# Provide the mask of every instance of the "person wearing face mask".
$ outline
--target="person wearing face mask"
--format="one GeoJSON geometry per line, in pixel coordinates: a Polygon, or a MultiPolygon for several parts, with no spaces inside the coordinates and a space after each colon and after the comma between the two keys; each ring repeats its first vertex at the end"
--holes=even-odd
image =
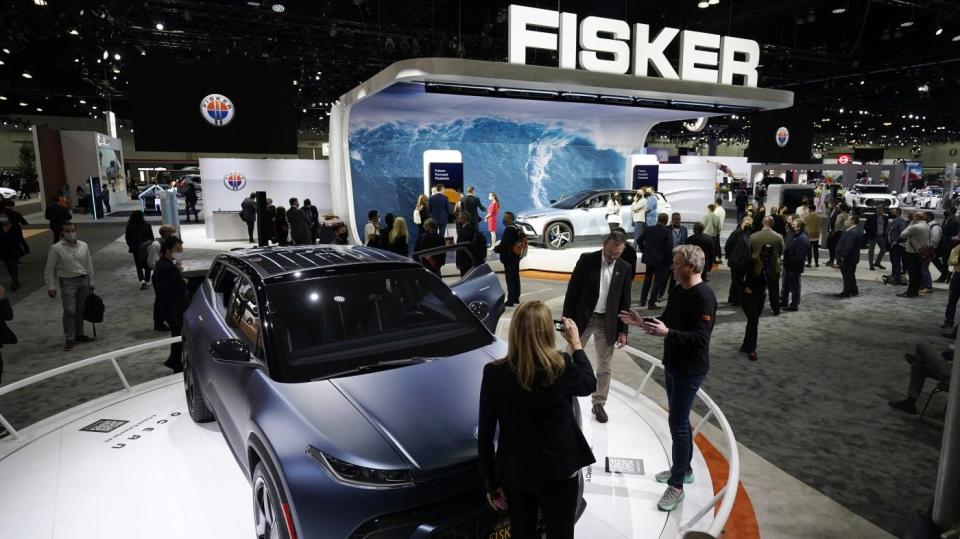
{"type": "MultiPolygon", "coordinates": [[[[148,270],[155,271],[157,262],[161,259],[161,249],[163,241],[168,238],[173,236],[176,230],[172,225],[164,224],[159,229],[159,233],[160,237],[150,243],[145,256],[148,270]]],[[[155,294],[153,310],[154,331],[166,331],[169,329],[164,322],[160,308],[160,298],[155,294]]]]}
{"type": "Polygon", "coordinates": [[[8,215],[4,213],[0,213],[0,257],[3,261],[12,282],[10,290],[15,291],[20,287],[19,278],[19,271],[18,267],[20,259],[24,254],[23,247],[22,234],[19,234],[16,228],[8,215]]]}
{"type": "Polygon", "coordinates": [[[334,234],[334,239],[333,244],[338,245],[348,245],[348,233],[346,224],[341,224],[336,227],[334,234]]]}
{"type": "Polygon", "coordinates": [[[579,331],[580,340],[585,343],[593,336],[597,363],[597,388],[592,397],[592,412],[598,422],[607,423],[608,417],[604,407],[608,396],[612,371],[611,366],[615,346],[620,349],[627,343],[627,325],[619,319],[619,312],[629,309],[633,272],[627,263],[620,258],[627,242],[626,234],[615,231],[606,236],[601,250],[581,255],[570,278],[564,299],[563,316],[574,321],[579,331]]]}
{"type": "Polygon", "coordinates": [[[63,308],[63,326],[65,338],[64,351],[71,351],[76,343],[90,342],[94,340],[84,334],[83,312],[94,274],[94,266],[89,247],[86,243],[77,239],[76,225],[66,222],[62,227],[63,239],[49,249],[45,271],[45,277],[49,298],[56,298],[59,292],[63,308]]]}
{"type": "MultiPolygon", "coordinates": [[[[183,314],[187,307],[187,292],[186,283],[182,274],[182,263],[176,258],[178,253],[183,253],[182,240],[176,236],[171,236],[161,240],[160,257],[156,264],[152,279],[153,286],[159,301],[159,308],[163,319],[170,329],[171,337],[181,336],[183,324],[183,314]]],[[[182,343],[171,343],[170,354],[164,365],[172,369],[174,373],[182,372],[182,343]]]]}

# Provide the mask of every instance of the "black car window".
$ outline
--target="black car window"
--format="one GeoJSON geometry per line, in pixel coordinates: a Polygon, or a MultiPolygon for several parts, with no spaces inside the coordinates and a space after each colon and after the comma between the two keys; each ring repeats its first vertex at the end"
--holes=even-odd
{"type": "Polygon", "coordinates": [[[245,279],[239,279],[232,297],[227,317],[227,325],[236,330],[238,337],[247,342],[258,357],[262,357],[262,344],[260,314],[256,293],[252,285],[245,279]]]}
{"type": "Polygon", "coordinates": [[[216,305],[223,313],[230,305],[232,295],[234,291],[237,279],[237,274],[228,269],[224,269],[220,274],[214,284],[215,298],[216,305]]]}
{"type": "Polygon", "coordinates": [[[619,191],[619,199],[621,206],[625,206],[624,207],[632,205],[634,199],[635,191],[619,191]]]}
{"type": "Polygon", "coordinates": [[[466,351],[491,340],[489,335],[474,316],[446,285],[429,273],[419,268],[400,269],[346,274],[302,281],[293,281],[267,285],[272,349],[291,367],[321,367],[310,369],[312,376],[322,376],[324,368],[339,371],[385,353],[392,356],[411,349],[440,348],[448,355],[466,351]]]}
{"type": "Polygon", "coordinates": [[[602,194],[591,197],[587,200],[581,205],[577,207],[592,208],[605,208],[608,198],[609,198],[607,194],[602,194]]]}
{"type": "Polygon", "coordinates": [[[564,197],[552,203],[550,207],[560,209],[572,209],[576,207],[580,207],[584,197],[588,195],[590,191],[579,191],[564,197]]]}

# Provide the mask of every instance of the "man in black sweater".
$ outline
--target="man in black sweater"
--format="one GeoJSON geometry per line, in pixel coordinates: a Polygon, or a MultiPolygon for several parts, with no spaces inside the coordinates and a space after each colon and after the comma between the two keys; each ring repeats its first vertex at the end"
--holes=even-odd
{"type": "Polygon", "coordinates": [[[783,256],[782,272],[783,278],[780,304],[786,311],[798,311],[801,291],[801,276],[804,270],[806,257],[809,246],[809,240],[803,220],[798,218],[793,221],[792,225],[794,233],[787,242],[783,256]]]}
{"type": "Polygon", "coordinates": [[[468,215],[470,223],[477,225],[479,220],[479,215],[478,211],[486,211],[479,198],[475,195],[476,189],[473,185],[467,188],[467,193],[461,201],[461,208],[468,215]]]}
{"type": "Polygon", "coordinates": [[[702,279],[708,282],[708,273],[711,271],[716,252],[714,252],[715,242],[714,238],[705,234],[705,227],[703,223],[699,222],[694,224],[694,234],[688,238],[686,244],[693,245],[700,247],[705,256],[705,261],[702,273],[702,279]]]}
{"type": "Polygon", "coordinates": [[[503,236],[499,243],[494,247],[494,251],[499,255],[500,260],[504,267],[504,271],[507,289],[506,307],[514,306],[519,303],[520,293],[520,285],[519,266],[522,256],[515,255],[512,247],[520,241],[520,235],[525,233],[515,225],[515,215],[511,212],[504,212],[503,223],[505,227],[503,236]]]}
{"type": "Polygon", "coordinates": [[[657,222],[655,226],[649,226],[645,228],[641,241],[640,249],[641,253],[641,260],[645,265],[645,278],[641,290],[641,305],[646,305],[648,309],[658,309],[656,302],[662,291],[666,288],[670,266],[670,255],[672,248],[672,236],[665,226],[667,222],[667,214],[662,213],[657,216],[657,222]],[[649,304],[647,300],[649,296],[649,304]]]}
{"type": "Polygon", "coordinates": [[[669,297],[665,310],[659,318],[644,318],[636,311],[622,311],[621,318],[624,322],[641,327],[647,334],[664,338],[663,362],[668,400],[668,421],[672,439],[672,468],[656,474],[656,481],[669,484],[658,504],[660,510],[671,511],[677,508],[684,498],[683,485],[694,481],[691,464],[693,452],[692,426],[688,423],[694,399],[709,370],[709,346],[717,308],[717,301],[714,292],[701,278],[705,259],[703,251],[697,246],[685,245],[673,249],[673,270],[675,278],[680,284],[669,297]]]}

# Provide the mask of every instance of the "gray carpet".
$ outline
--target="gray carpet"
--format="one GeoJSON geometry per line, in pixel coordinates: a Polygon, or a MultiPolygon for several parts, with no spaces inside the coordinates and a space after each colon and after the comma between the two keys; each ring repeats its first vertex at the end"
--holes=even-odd
{"type": "MultiPolygon", "coordinates": [[[[831,297],[841,289],[839,278],[804,277],[801,311],[773,317],[768,307],[761,319],[757,362],[751,362],[738,352],[746,323],[741,311],[725,304],[730,273],[713,273],[710,283],[721,302],[711,345],[711,370],[703,388],[717,401],[733,427],[737,440],[780,468],[896,536],[902,536],[915,509],[925,508],[932,498],[936,478],[942,430],[887,406],[887,400],[904,398],[909,370],[902,354],[914,351],[915,343],[927,339],[946,345],[949,341],[939,336],[946,293],[941,290],[924,299],[907,300],[892,296],[903,288],[860,281],[861,296],[843,300],[831,297]]],[[[661,358],[662,340],[631,332],[631,344],[661,358]]],[[[943,420],[944,396],[935,396],[929,416],[943,420]]],[[[934,387],[928,381],[922,399],[934,387]]]]}

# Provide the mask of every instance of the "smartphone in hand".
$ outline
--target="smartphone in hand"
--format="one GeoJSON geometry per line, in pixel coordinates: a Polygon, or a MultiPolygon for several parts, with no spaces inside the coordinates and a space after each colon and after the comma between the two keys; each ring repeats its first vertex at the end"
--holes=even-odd
{"type": "Polygon", "coordinates": [[[645,323],[654,324],[658,323],[656,318],[648,317],[643,317],[642,320],[645,323]]]}
{"type": "Polygon", "coordinates": [[[555,319],[553,322],[555,330],[562,333],[564,331],[564,327],[563,322],[564,321],[555,319]]]}

